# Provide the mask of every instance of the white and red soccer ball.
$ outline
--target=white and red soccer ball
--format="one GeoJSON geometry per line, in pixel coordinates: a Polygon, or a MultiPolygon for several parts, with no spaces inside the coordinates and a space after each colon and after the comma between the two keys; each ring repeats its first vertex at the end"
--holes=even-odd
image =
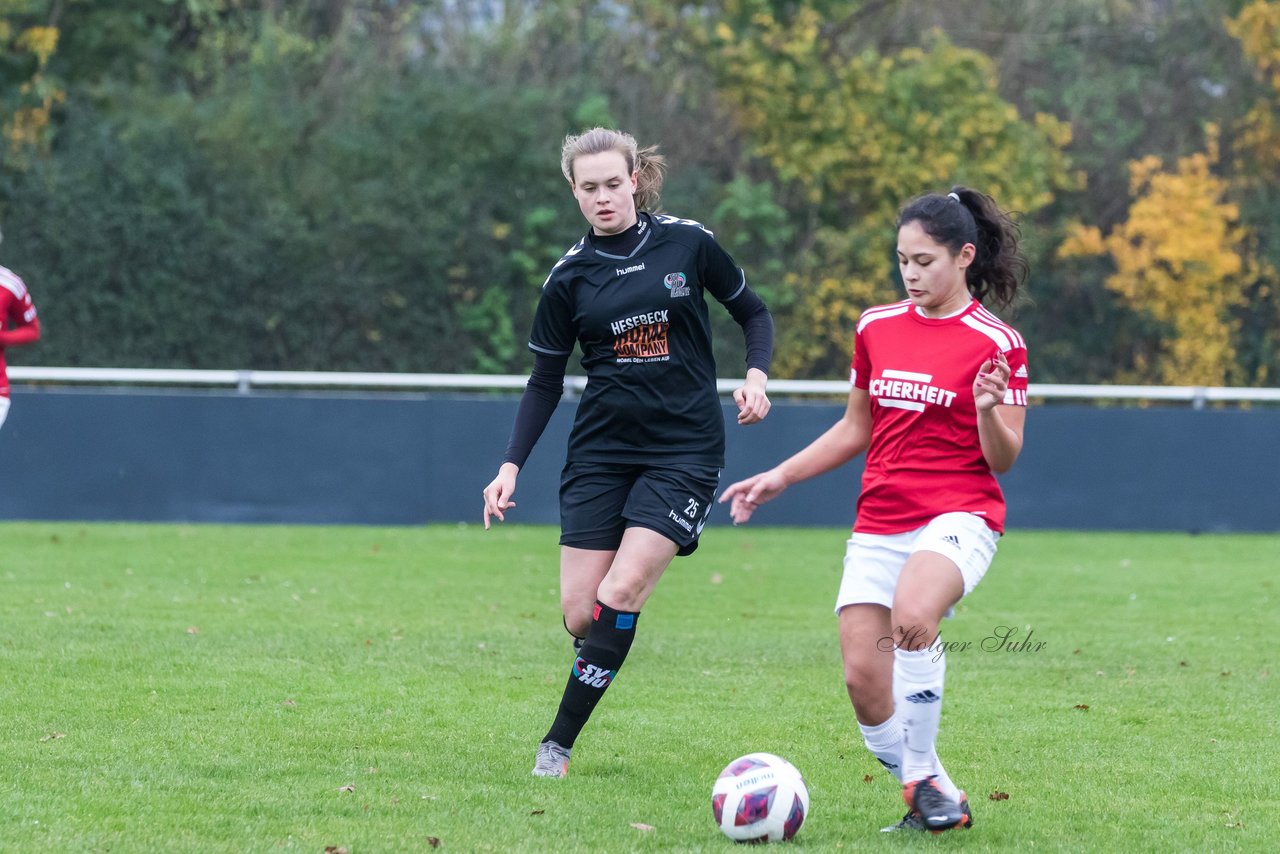
{"type": "Polygon", "coordinates": [[[712,811],[718,826],[731,839],[737,842],[750,843],[789,840],[799,831],[809,811],[809,795],[802,775],[790,762],[774,754],[759,752],[740,757],[727,765],[714,784],[712,794],[712,811]]]}

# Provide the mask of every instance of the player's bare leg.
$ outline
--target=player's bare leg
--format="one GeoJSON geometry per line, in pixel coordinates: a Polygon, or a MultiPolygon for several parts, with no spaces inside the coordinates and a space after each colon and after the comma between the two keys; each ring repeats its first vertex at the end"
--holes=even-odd
{"type": "Polygon", "coordinates": [[[893,636],[889,609],[881,605],[865,603],[846,606],[840,610],[839,621],[840,644],[846,688],[859,723],[865,726],[876,726],[888,721],[894,712],[892,689],[893,661],[893,636]]]}
{"type": "Polygon", "coordinates": [[[592,612],[602,582],[609,571],[617,552],[612,550],[591,550],[562,546],[560,560],[560,601],[566,629],[576,638],[584,639],[592,621],[592,612]]]}
{"type": "Polygon", "coordinates": [[[677,544],[663,535],[647,528],[630,527],[625,530],[622,542],[605,577],[599,587],[596,598],[608,605],[619,610],[638,612],[652,592],[664,572],[676,555],[678,548],[677,544]]]}

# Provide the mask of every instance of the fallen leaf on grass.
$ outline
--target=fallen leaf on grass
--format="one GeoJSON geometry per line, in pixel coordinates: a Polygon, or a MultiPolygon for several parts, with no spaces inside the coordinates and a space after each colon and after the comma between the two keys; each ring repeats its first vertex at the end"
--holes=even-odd
{"type": "Polygon", "coordinates": [[[65,734],[60,732],[52,732],[45,736],[39,740],[43,742],[65,738],[65,734]]]}
{"type": "Polygon", "coordinates": [[[295,699],[287,698],[280,703],[287,707],[293,707],[297,705],[295,699]]]}
{"type": "Polygon", "coordinates": [[[186,628],[185,632],[192,635],[196,635],[200,633],[199,627],[195,626],[190,626],[186,628]]]}
{"type": "Polygon", "coordinates": [[[425,838],[427,843],[431,848],[439,848],[441,844],[441,840],[437,837],[432,837],[430,836],[425,838]]]}
{"type": "Polygon", "coordinates": [[[865,783],[871,783],[874,779],[873,775],[868,774],[864,774],[863,781],[865,783]]]}
{"type": "Polygon", "coordinates": [[[1072,708],[1075,710],[1088,711],[1090,707],[1088,704],[1077,704],[1072,708]]]}
{"type": "Polygon", "coordinates": [[[349,784],[338,788],[337,791],[342,792],[354,792],[356,787],[352,784],[349,784]]]}
{"type": "Polygon", "coordinates": [[[642,823],[631,823],[631,827],[638,830],[645,831],[652,831],[656,829],[654,826],[642,823]]]}
{"type": "Polygon", "coordinates": [[[995,801],[1001,801],[1010,799],[1008,793],[998,791],[994,791],[989,795],[989,799],[995,801]]]}
{"type": "Polygon", "coordinates": [[[538,809],[531,811],[530,815],[543,815],[546,811],[542,809],[538,809]]]}
{"type": "Polygon", "coordinates": [[[344,846],[326,846],[324,849],[325,854],[349,854],[349,850],[344,846]]]}

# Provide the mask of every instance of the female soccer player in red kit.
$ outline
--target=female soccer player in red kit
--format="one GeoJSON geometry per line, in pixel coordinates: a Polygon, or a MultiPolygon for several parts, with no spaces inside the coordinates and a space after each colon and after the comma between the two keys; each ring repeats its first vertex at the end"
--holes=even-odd
{"type": "Polygon", "coordinates": [[[1011,468],[1022,448],[1028,375],[1026,346],[1020,335],[983,306],[984,299],[1007,307],[1028,271],[1018,247],[1019,228],[988,195],[958,186],[946,194],[928,194],[907,202],[898,217],[897,257],[907,299],[862,313],[854,339],[850,396],[844,416],[808,446],[770,470],[728,486],[722,497],[738,525],[791,485],[833,469],[866,452],[865,469],[836,605],[846,686],[867,747],[901,781],[908,812],[901,822],[884,829],[944,830],[973,823],[968,803],[942,766],[935,752],[946,663],[938,623],[964,595],[972,591],[989,567],[1004,525],[1005,503],[995,475],[1011,468]]]}
{"type": "Polygon", "coordinates": [[[6,368],[5,352],[7,348],[33,343],[39,339],[40,327],[35,308],[23,280],[7,268],[0,267],[0,427],[4,425],[10,405],[9,396],[10,392],[6,368]]]}

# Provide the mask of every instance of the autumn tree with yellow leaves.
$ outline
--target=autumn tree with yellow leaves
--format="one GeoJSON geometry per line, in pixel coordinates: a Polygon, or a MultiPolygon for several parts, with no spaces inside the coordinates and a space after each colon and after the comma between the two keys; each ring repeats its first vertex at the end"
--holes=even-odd
{"type": "Polygon", "coordinates": [[[66,98],[60,83],[47,75],[48,64],[58,47],[59,33],[58,27],[34,22],[35,3],[9,1],[0,6],[0,55],[4,68],[4,84],[0,91],[0,103],[4,111],[2,128],[6,144],[6,161],[21,166],[32,153],[46,148],[51,136],[51,118],[54,107],[66,98]]]}
{"type": "Polygon", "coordinates": [[[1240,312],[1240,361],[1245,382],[1252,384],[1274,384],[1280,376],[1280,243],[1273,226],[1280,218],[1280,103],[1280,3],[1261,0],[1247,3],[1236,16],[1225,21],[1227,32],[1238,41],[1245,60],[1250,63],[1260,91],[1245,115],[1235,124],[1230,177],[1234,197],[1238,198],[1246,221],[1258,224],[1249,234],[1246,255],[1249,271],[1244,282],[1245,309],[1240,312]]]}
{"type": "Polygon", "coordinates": [[[1108,253],[1116,271],[1106,279],[1106,287],[1120,295],[1134,311],[1145,313],[1167,330],[1152,364],[1140,354],[1133,375],[1120,380],[1153,381],[1174,385],[1223,385],[1238,379],[1235,342],[1238,325],[1233,315],[1243,301],[1241,282],[1245,266],[1241,253],[1245,232],[1239,224],[1239,208],[1226,200],[1228,184],[1211,172],[1215,156],[1203,153],[1179,159],[1174,170],[1166,170],[1160,158],[1149,156],[1131,164],[1130,193],[1133,199],[1127,220],[1103,237],[1097,228],[1081,228],[1060,247],[1061,258],[1108,253]]]}
{"type": "Polygon", "coordinates": [[[1275,267],[1266,260],[1258,230],[1250,228],[1239,199],[1256,201],[1274,193],[1275,174],[1280,165],[1280,128],[1276,121],[1280,81],[1280,2],[1252,2],[1223,24],[1240,45],[1270,97],[1263,96],[1231,127],[1233,143],[1224,156],[1220,154],[1218,128],[1206,127],[1206,151],[1177,159],[1171,169],[1161,157],[1147,156],[1131,162],[1128,217],[1104,236],[1097,227],[1079,226],[1059,247],[1058,258],[1066,260],[1091,256],[1105,256],[1113,267],[1105,285],[1133,310],[1153,320],[1163,332],[1150,351],[1135,353],[1132,366],[1117,375],[1116,380],[1204,386],[1266,383],[1280,338],[1280,330],[1267,319],[1279,319],[1275,267]]]}
{"type": "Polygon", "coordinates": [[[731,0],[709,43],[721,98],[729,104],[753,154],[766,161],[782,182],[799,189],[801,234],[784,282],[794,301],[781,329],[776,368],[781,376],[833,376],[847,369],[853,331],[860,311],[873,304],[902,298],[894,280],[894,222],[898,206],[917,194],[963,184],[991,193],[1007,208],[1030,214],[1048,204],[1057,192],[1077,185],[1062,150],[1070,138],[1069,127],[1045,114],[1026,119],[998,95],[993,65],[982,53],[957,47],[939,32],[924,46],[885,55],[849,39],[846,21],[863,3],[796,4],[785,16],[764,0],[731,0]]]}

